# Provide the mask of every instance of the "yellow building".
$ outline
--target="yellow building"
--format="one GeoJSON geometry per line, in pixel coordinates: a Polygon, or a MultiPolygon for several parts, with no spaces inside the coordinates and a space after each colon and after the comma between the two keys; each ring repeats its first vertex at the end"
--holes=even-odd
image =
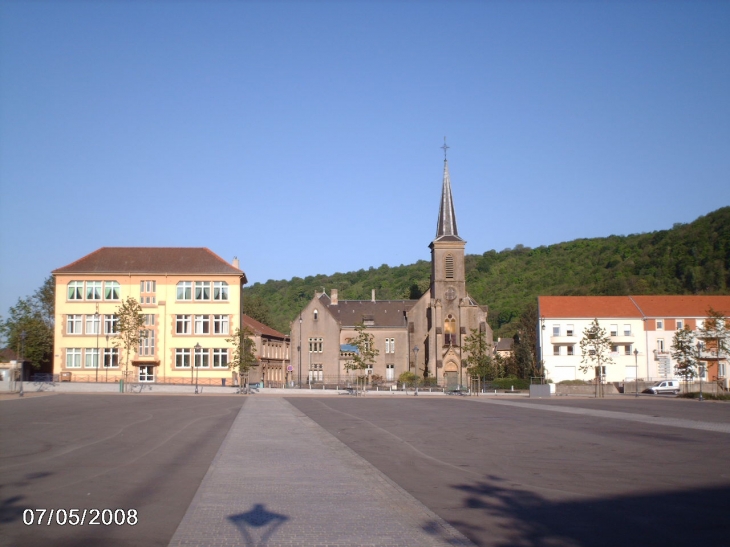
{"type": "Polygon", "coordinates": [[[230,264],[206,248],[186,248],[104,247],[68,265],[53,271],[56,289],[56,318],[54,342],[54,374],[59,374],[62,380],[81,381],[116,381],[126,377],[128,382],[193,383],[218,385],[233,377],[228,364],[232,355],[232,344],[226,341],[240,325],[242,288],[247,280],[236,259],[230,264]],[[140,303],[146,320],[140,344],[124,367],[125,357],[115,341],[115,311],[130,295],[140,303]]]}

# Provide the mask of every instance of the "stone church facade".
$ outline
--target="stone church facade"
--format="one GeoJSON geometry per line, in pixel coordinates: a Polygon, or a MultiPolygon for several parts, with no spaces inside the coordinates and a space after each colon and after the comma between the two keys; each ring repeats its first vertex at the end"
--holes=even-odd
{"type": "Polygon", "coordinates": [[[432,265],[430,289],[418,300],[376,300],[374,290],[371,300],[339,300],[338,291],[317,293],[291,324],[291,352],[292,378],[295,383],[345,383],[354,379],[354,373],[349,373],[344,367],[354,349],[348,346],[348,340],[356,336],[355,326],[362,323],[371,335],[379,353],[369,374],[381,376],[386,382],[395,381],[403,372],[410,371],[422,377],[433,377],[439,385],[453,389],[467,384],[466,355],[463,349],[464,340],[474,328],[485,334],[488,343],[492,344],[492,332],[487,322],[487,307],[478,305],[467,293],[465,279],[465,242],[458,233],[447,159],[444,163],[442,193],[435,239],[430,244],[432,265]]]}

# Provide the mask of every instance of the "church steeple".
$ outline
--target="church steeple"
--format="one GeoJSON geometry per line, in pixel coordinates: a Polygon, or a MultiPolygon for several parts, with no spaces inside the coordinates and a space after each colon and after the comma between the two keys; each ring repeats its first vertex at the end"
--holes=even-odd
{"type": "Polygon", "coordinates": [[[446,150],[449,148],[444,141],[444,166],[442,192],[439,215],[437,225],[437,232],[435,241],[462,241],[458,234],[455,212],[453,202],[448,165],[448,161],[446,157],[446,150]]]}

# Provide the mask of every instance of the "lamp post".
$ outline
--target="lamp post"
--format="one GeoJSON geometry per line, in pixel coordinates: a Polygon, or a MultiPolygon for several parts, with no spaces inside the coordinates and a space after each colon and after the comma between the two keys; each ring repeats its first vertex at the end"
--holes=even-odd
{"type": "Polygon", "coordinates": [[[639,394],[638,389],[638,349],[635,348],[633,352],[633,353],[635,357],[635,374],[636,392],[635,397],[639,398],[638,397],[639,394]]]}
{"type": "MultiPolygon", "coordinates": [[[[199,355],[202,361],[202,356],[200,353],[201,347],[199,343],[196,343],[195,347],[195,354],[194,358],[193,363],[195,370],[195,394],[199,394],[198,387],[198,368],[199,370],[198,361],[197,362],[199,355]]],[[[191,371],[191,383],[192,381],[192,369],[191,371]]]]}
{"type": "Polygon", "coordinates": [[[414,358],[415,382],[414,380],[415,385],[415,389],[414,396],[418,396],[418,374],[417,357],[419,349],[417,345],[413,347],[414,354],[414,358]]]}
{"type": "Polygon", "coordinates": [[[24,396],[23,384],[24,368],[24,349],[26,336],[26,332],[24,330],[20,332],[21,343],[21,347],[20,370],[20,381],[19,398],[24,396]]]}
{"type": "Polygon", "coordinates": [[[299,324],[299,328],[298,353],[298,386],[301,390],[301,360],[302,338],[302,316],[300,312],[299,324]]]}
{"type": "MultiPolygon", "coordinates": [[[[109,334],[105,335],[106,340],[106,344],[105,357],[108,356],[110,361],[109,365],[111,365],[111,356],[109,353],[109,334]]],[[[107,383],[108,379],[108,372],[109,366],[108,366],[105,361],[104,365],[105,367],[105,384],[107,383]]]]}
{"type": "Polygon", "coordinates": [[[700,385],[700,393],[698,401],[702,402],[704,400],[702,391],[703,389],[702,379],[703,373],[703,367],[701,359],[701,352],[703,345],[701,341],[697,341],[697,356],[699,369],[700,385]]]}
{"type": "Polygon", "coordinates": [[[96,352],[95,375],[95,382],[98,383],[99,354],[99,339],[100,321],[99,306],[97,302],[94,315],[95,319],[96,341],[96,352]]]}

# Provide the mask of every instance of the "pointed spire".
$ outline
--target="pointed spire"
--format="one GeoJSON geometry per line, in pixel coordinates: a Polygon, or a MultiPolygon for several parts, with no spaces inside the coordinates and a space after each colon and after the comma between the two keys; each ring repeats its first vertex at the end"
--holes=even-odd
{"type": "Polygon", "coordinates": [[[446,157],[446,151],[448,147],[445,142],[443,147],[445,156],[444,161],[443,183],[441,200],[437,228],[436,240],[447,238],[461,240],[458,233],[451,189],[450,178],[448,167],[448,161],[446,157]]]}

